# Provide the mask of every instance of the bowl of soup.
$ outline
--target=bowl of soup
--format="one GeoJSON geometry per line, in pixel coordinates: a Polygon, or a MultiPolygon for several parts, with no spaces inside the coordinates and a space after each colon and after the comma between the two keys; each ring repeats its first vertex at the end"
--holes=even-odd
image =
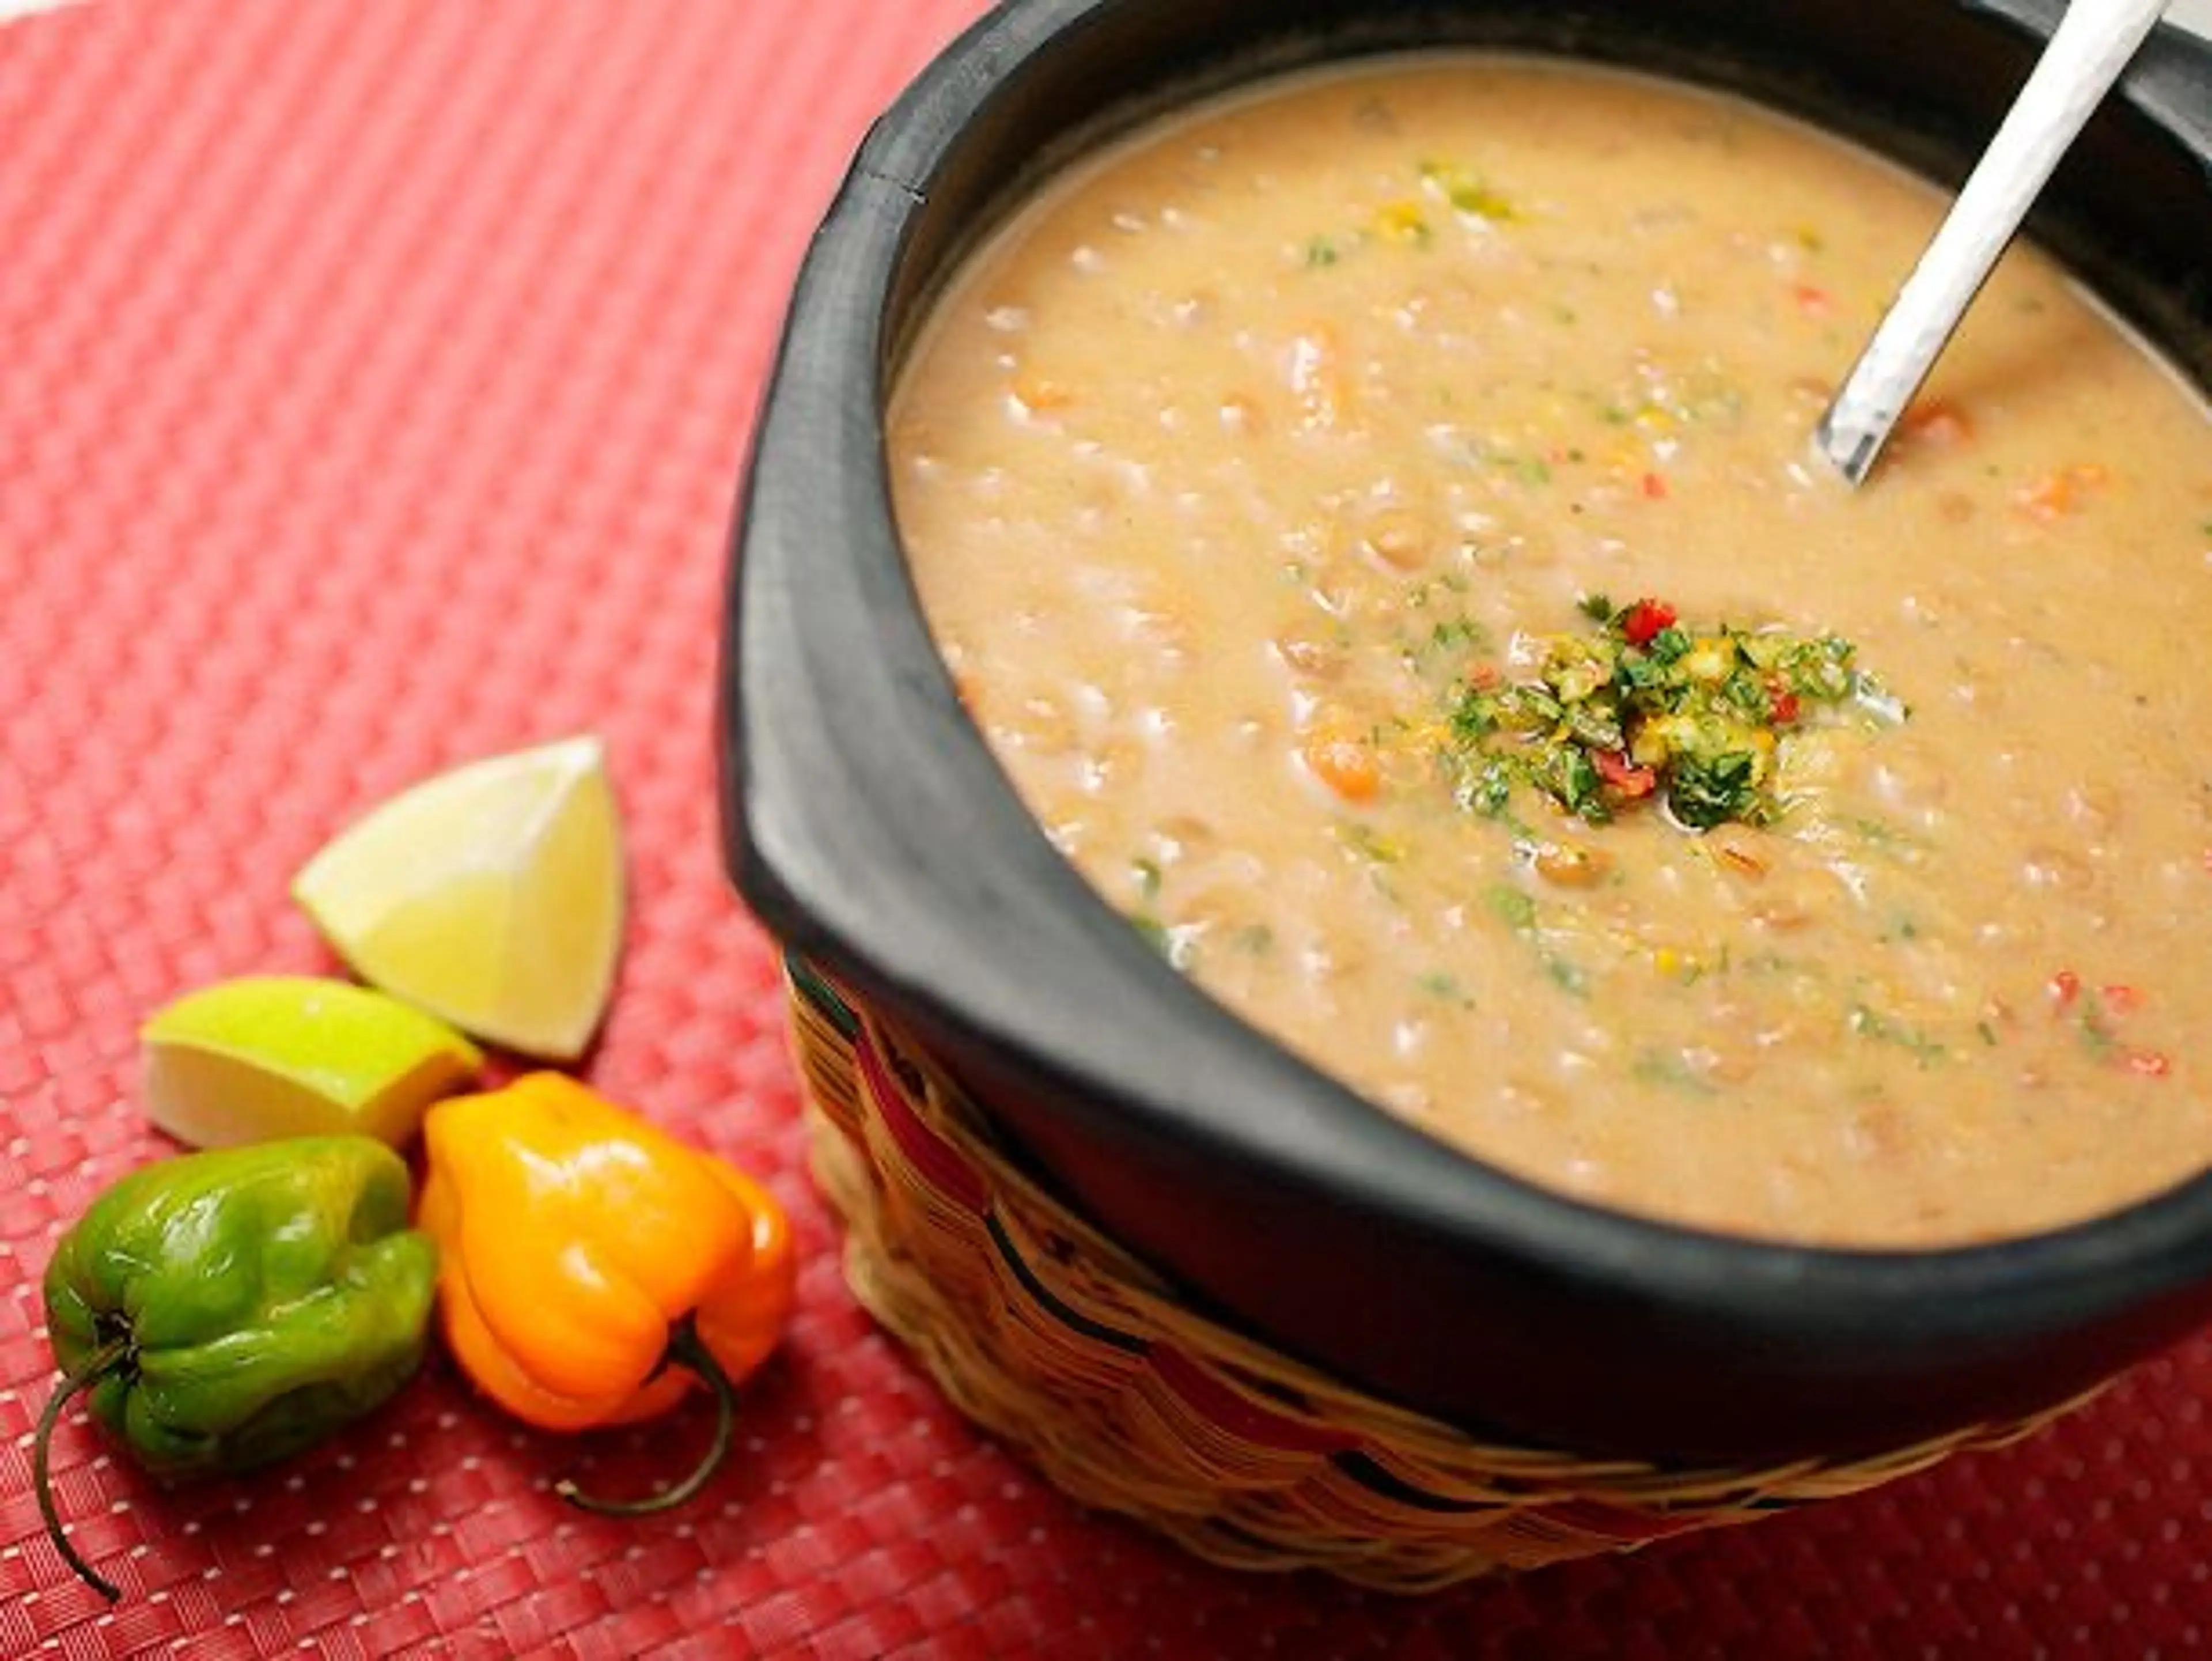
{"type": "Polygon", "coordinates": [[[738,532],[721,709],[727,855],[741,895],[797,958],[894,1018],[1057,1192],[1214,1318],[1393,1403],[1518,1443],[1686,1463],[1883,1450],[2050,1409],[2195,1329],[2212,1305],[2212,1080],[2195,1038],[2212,1014],[2210,684],[2197,671],[2212,605],[2212,53],[2161,31],[2076,145],[1867,484],[1853,492],[1812,457],[1813,424],[2055,23],[2046,3],[1584,3],[1017,0],[951,46],[872,131],[809,254],[756,438],[738,532]]]}

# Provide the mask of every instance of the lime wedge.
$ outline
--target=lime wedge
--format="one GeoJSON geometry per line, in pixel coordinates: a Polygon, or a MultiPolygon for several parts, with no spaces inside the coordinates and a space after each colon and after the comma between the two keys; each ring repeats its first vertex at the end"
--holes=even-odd
{"type": "Polygon", "coordinates": [[[478,1039],[532,1056],[573,1061],[589,1045],[611,994],[623,930],[624,877],[620,818],[599,739],[587,735],[469,764],[417,783],[372,810],[316,854],[295,877],[291,892],[337,952],[368,983],[439,1016],[478,1039]]]}
{"type": "Polygon", "coordinates": [[[362,1133],[398,1147],[412,1138],[429,1103],[472,1080],[483,1059],[475,1046],[441,1021],[377,992],[331,978],[268,975],[228,980],[186,995],[159,1009],[142,1027],[145,1112],[155,1125],[191,1146],[213,1147],[305,1135],[362,1133]]]}

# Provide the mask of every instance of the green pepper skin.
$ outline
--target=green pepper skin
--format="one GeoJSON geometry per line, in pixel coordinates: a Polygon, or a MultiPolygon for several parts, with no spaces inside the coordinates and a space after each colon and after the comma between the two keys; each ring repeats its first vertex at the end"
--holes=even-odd
{"type": "Polygon", "coordinates": [[[382,1404],[413,1375],[423,1355],[436,1279],[435,1244],[408,1226],[411,1185],[404,1162],[385,1144],[362,1135],[291,1139],[183,1155],[136,1170],[104,1191],[61,1241],[46,1272],[44,1291],[52,1346],[65,1372],[83,1383],[94,1417],[147,1472],[165,1481],[246,1469],[295,1453],[382,1404]]]}

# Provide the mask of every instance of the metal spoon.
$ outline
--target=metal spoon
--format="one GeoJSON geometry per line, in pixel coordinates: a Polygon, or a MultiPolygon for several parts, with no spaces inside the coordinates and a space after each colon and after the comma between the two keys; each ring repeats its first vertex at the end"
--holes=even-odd
{"type": "Polygon", "coordinates": [[[2025,86],[1939,228],[1815,429],[1814,447],[1854,485],[1863,483],[1893,428],[2061,157],[2166,8],[2166,0],[2071,0],[2025,86]]]}

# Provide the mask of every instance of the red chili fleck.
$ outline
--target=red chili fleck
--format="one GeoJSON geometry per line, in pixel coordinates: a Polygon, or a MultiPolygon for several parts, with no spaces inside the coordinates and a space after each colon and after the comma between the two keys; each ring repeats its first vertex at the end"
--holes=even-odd
{"type": "Polygon", "coordinates": [[[2079,997],[2081,984],[2078,976],[2072,970],[2060,970],[2052,976],[2047,986],[2056,1011],[2062,1013],[2071,1007],[2079,997]]]}
{"type": "Polygon", "coordinates": [[[2171,1070],[2171,1062],[2163,1053],[2148,1050],[2128,1051],[2124,1062],[2127,1071],[2137,1076],[2150,1078],[2167,1077],[2171,1070]]]}
{"type": "Polygon", "coordinates": [[[1832,315],[1835,308],[1833,299],[1828,291],[1816,284],[1799,283],[1793,288],[1793,296],[1799,310],[1807,317],[1823,318],[1832,315]]]}
{"type": "Polygon", "coordinates": [[[1772,724],[1778,726],[1790,725],[1798,721],[1802,711],[1798,696],[1784,687],[1770,686],[1770,713],[1772,724]]]}
{"type": "Polygon", "coordinates": [[[1656,500],[1665,499],[1668,494],[1668,484],[1664,476],[1656,472],[1646,472],[1641,478],[1641,492],[1647,499],[1656,500]]]}
{"type": "Polygon", "coordinates": [[[1492,665],[1476,666],[1469,673],[1469,682],[1478,691],[1492,690],[1500,684],[1503,678],[1499,670],[1492,665]]]}
{"type": "Polygon", "coordinates": [[[1623,751],[1601,751],[1594,753],[1594,764],[1604,782],[1625,796],[1639,799],[1650,794],[1656,788],[1656,776],[1655,770],[1633,764],[1623,751]]]}
{"type": "Polygon", "coordinates": [[[1638,600],[1623,616],[1620,626],[1624,639],[1631,645],[1639,648],[1645,647],[1661,632],[1676,623],[1678,615],[1672,606],[1648,598],[1638,600]]]}
{"type": "Polygon", "coordinates": [[[2107,1010],[2114,1015],[2124,1015],[2140,1007],[2143,1001],[2142,995],[2136,988],[2127,984],[2112,984],[2100,988],[2100,996],[2107,1010]]]}

